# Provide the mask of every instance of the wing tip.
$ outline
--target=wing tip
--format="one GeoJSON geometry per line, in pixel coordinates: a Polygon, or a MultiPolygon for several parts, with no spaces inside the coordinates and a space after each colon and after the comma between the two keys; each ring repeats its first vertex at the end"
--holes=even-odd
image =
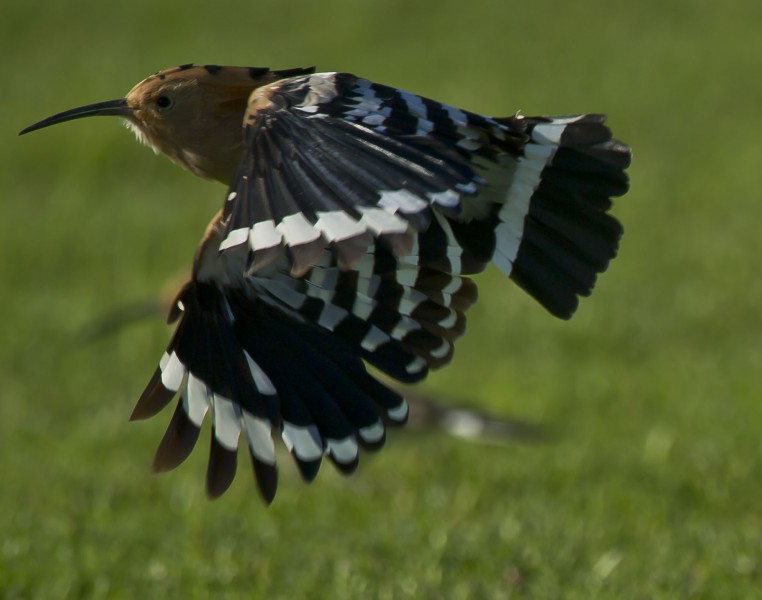
{"type": "Polygon", "coordinates": [[[137,402],[129,418],[130,421],[145,420],[157,414],[167,406],[175,396],[176,392],[165,387],[162,382],[162,372],[160,368],[157,368],[137,402]]]}

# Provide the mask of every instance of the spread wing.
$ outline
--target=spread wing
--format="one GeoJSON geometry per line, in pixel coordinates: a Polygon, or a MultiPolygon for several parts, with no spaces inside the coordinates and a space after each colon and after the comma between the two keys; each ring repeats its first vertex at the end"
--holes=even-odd
{"type": "Polygon", "coordinates": [[[223,249],[248,242],[253,252],[251,267],[255,270],[288,247],[295,276],[306,272],[327,243],[332,243],[342,263],[350,266],[370,243],[371,236],[383,239],[399,256],[408,253],[412,234],[428,228],[432,207],[453,218],[464,216],[463,198],[471,198],[476,206],[479,188],[489,184],[489,173],[511,156],[516,161],[527,136],[495,121],[347,74],[328,73],[290,79],[259,88],[252,96],[244,122],[245,151],[224,209],[226,233],[223,249]]]}
{"type": "Polygon", "coordinates": [[[451,359],[454,341],[465,329],[464,311],[476,300],[476,287],[462,275],[480,271],[491,261],[555,315],[568,319],[616,252],[622,226],[608,214],[612,197],[626,192],[629,149],[612,138],[600,115],[496,119],[471,113],[346,74],[326,73],[285,79],[258,89],[251,97],[244,124],[245,150],[219,219],[213,222],[197,258],[193,281],[181,292],[175,313],[180,319],[175,335],[132,416],[150,417],[180,393],[177,409],[154,463],[159,470],[175,467],[192,449],[205,414],[211,413],[213,429],[207,488],[213,497],[223,492],[233,479],[238,436],[246,437],[261,493],[270,502],[277,486],[272,431],[280,432],[306,480],[312,480],[324,455],[347,473],[356,467],[359,446],[374,449],[384,442],[384,425],[406,420],[405,402],[366,372],[365,362],[398,380],[412,382],[451,359]]]}

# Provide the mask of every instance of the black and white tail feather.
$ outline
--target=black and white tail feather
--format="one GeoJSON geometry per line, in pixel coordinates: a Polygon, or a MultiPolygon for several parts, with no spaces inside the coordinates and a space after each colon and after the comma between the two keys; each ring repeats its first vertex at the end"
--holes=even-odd
{"type": "Polygon", "coordinates": [[[622,227],[608,212],[612,197],[626,193],[630,149],[612,138],[602,115],[489,118],[346,74],[326,73],[287,78],[254,90],[244,121],[245,150],[219,219],[214,223],[196,260],[193,280],[180,292],[172,318],[180,318],[174,337],[132,416],[141,419],[157,413],[179,393],[180,401],[155,458],[155,470],[173,469],[190,454],[206,413],[212,414],[212,438],[206,489],[213,498],[224,492],[234,477],[239,436],[245,435],[260,493],[270,503],[278,486],[273,435],[279,433],[307,481],[314,479],[324,456],[345,473],[356,469],[359,448],[378,449],[384,444],[386,425],[405,423],[408,405],[367,371],[366,363],[399,382],[417,382],[452,358],[454,340],[465,331],[465,312],[477,297],[475,284],[463,275],[481,272],[490,261],[557,317],[569,318],[616,253],[622,227]]]}

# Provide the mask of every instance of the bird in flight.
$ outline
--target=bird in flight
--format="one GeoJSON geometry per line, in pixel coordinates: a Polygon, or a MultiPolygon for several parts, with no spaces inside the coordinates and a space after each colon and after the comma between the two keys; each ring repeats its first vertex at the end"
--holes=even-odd
{"type": "Polygon", "coordinates": [[[554,315],[567,320],[616,253],[623,228],[608,212],[613,198],[628,190],[629,147],[613,138],[601,115],[491,118],[345,73],[189,64],[157,72],[136,85],[124,98],[93,104],[56,114],[23,130],[21,134],[73,119],[106,115],[122,117],[141,141],[193,173],[228,185],[221,210],[212,219],[195,254],[192,276],[177,295],[168,319],[177,324],[170,343],[132,413],[132,420],[154,416],[179,395],[175,412],[154,459],[154,471],[174,469],[192,452],[205,416],[211,415],[212,431],[206,486],[210,498],[221,496],[235,477],[239,437],[245,438],[260,494],[270,504],[278,488],[274,434],[279,433],[306,482],[314,480],[324,456],[345,474],[356,470],[360,448],[375,450],[384,444],[387,426],[404,423],[409,412],[405,400],[368,372],[366,366],[403,383],[417,382],[452,359],[454,341],[465,331],[465,312],[477,299],[477,289],[470,276],[492,263],[554,315]]]}

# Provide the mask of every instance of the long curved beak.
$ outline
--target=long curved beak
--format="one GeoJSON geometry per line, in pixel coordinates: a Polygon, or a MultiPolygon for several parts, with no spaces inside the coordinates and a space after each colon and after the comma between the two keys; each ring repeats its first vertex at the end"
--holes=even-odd
{"type": "Polygon", "coordinates": [[[22,135],[52,125],[80,118],[94,116],[117,116],[128,117],[133,113],[133,109],[128,106],[126,98],[96,103],[76,108],[59,113],[44,119],[22,130],[18,135],[22,135]]]}

